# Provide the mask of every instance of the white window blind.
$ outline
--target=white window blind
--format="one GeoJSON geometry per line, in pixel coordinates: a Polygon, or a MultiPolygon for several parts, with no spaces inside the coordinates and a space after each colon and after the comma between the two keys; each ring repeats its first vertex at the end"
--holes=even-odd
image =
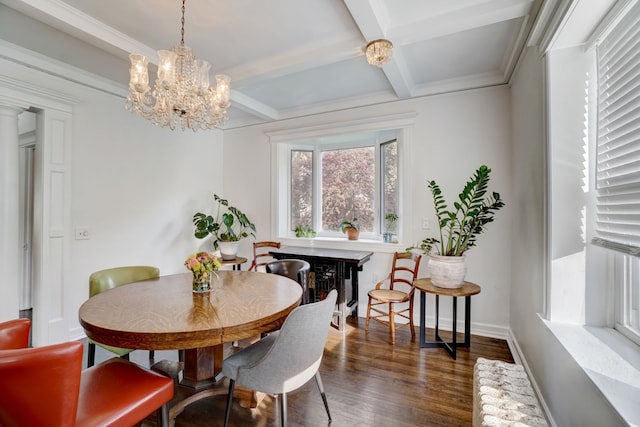
{"type": "Polygon", "coordinates": [[[601,42],[597,47],[598,67],[598,129],[597,152],[597,220],[596,229],[598,237],[593,239],[593,243],[636,256],[640,254],[640,6],[636,5],[601,42]]]}

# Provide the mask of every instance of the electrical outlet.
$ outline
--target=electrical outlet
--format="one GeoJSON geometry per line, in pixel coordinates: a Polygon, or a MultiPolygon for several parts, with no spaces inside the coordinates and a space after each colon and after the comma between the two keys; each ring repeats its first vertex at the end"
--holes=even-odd
{"type": "Polygon", "coordinates": [[[90,239],[90,233],[88,228],[87,228],[80,227],[75,229],[75,239],[78,240],[86,240],[90,239]]]}
{"type": "Polygon", "coordinates": [[[431,227],[430,226],[428,218],[423,218],[422,223],[422,229],[427,230],[431,227]]]}

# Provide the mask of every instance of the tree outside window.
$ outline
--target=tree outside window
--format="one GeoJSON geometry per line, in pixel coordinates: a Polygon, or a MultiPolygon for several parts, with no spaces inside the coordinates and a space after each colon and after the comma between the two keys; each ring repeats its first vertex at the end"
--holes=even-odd
{"type": "Polygon", "coordinates": [[[384,215],[390,212],[397,213],[399,208],[398,185],[398,144],[396,138],[382,142],[376,142],[374,133],[369,136],[370,142],[360,140],[350,145],[346,143],[326,148],[321,144],[305,149],[290,149],[290,225],[292,230],[298,226],[310,227],[322,234],[331,235],[339,232],[339,224],[345,220],[358,219],[361,233],[369,233],[372,238],[382,233],[384,215]]]}
{"type": "Polygon", "coordinates": [[[313,228],[313,151],[291,150],[291,219],[292,229],[298,226],[313,228]]]}
{"type": "Polygon", "coordinates": [[[358,148],[326,151],[321,152],[322,182],[322,231],[339,231],[339,225],[343,220],[358,219],[361,232],[374,232],[375,190],[375,147],[358,148]]]}

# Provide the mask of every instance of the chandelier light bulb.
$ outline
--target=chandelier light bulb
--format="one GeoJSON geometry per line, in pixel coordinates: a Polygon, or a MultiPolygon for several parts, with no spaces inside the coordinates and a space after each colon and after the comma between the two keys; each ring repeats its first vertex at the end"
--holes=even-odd
{"type": "Polygon", "coordinates": [[[216,86],[211,88],[209,75],[211,64],[204,60],[197,60],[189,47],[184,45],[184,26],[185,0],[182,0],[181,43],[168,50],[158,50],[158,73],[153,89],[149,86],[148,67],[148,58],[139,54],[128,55],[131,61],[129,91],[125,107],[128,111],[133,112],[161,127],[167,126],[172,130],[179,126],[184,130],[188,128],[194,131],[201,129],[210,129],[222,127],[227,120],[227,110],[230,106],[230,77],[225,75],[216,75],[216,86]]]}
{"type": "Polygon", "coordinates": [[[130,88],[135,91],[139,92],[143,92],[148,89],[148,71],[147,73],[148,59],[144,55],[136,54],[129,55],[131,63],[130,74],[130,88]]]}

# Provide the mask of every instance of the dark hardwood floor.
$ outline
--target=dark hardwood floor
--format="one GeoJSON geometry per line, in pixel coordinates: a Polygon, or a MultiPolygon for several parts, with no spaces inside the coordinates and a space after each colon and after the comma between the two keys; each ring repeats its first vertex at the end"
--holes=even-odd
{"type": "MultiPolygon", "coordinates": [[[[320,369],[333,420],[329,424],[315,381],[311,381],[300,389],[288,395],[288,416],[289,426],[353,427],[358,426],[402,427],[407,426],[471,426],[473,369],[477,357],[514,362],[506,341],[472,335],[471,349],[458,349],[457,360],[453,360],[443,348],[420,348],[417,340],[412,342],[408,328],[398,330],[395,347],[390,344],[388,329],[373,321],[367,334],[364,330],[365,320],[350,318],[344,340],[338,331],[332,328],[327,341],[322,365],[320,369]]],[[[226,395],[206,398],[187,407],[176,419],[175,427],[208,426],[223,426],[226,395]]],[[[235,398],[229,426],[277,426],[277,400],[272,396],[267,396],[256,409],[242,408],[235,398]]],[[[148,351],[135,351],[131,356],[131,360],[144,366],[149,366],[148,351]]],[[[163,359],[177,360],[177,351],[156,351],[155,361],[163,359]]],[[[99,349],[96,355],[97,362],[110,357],[106,351],[99,349]]],[[[225,379],[220,387],[228,387],[225,379]]],[[[447,332],[440,331],[444,337],[448,337],[447,332]]],[[[434,331],[428,330],[429,337],[434,331]]]]}

